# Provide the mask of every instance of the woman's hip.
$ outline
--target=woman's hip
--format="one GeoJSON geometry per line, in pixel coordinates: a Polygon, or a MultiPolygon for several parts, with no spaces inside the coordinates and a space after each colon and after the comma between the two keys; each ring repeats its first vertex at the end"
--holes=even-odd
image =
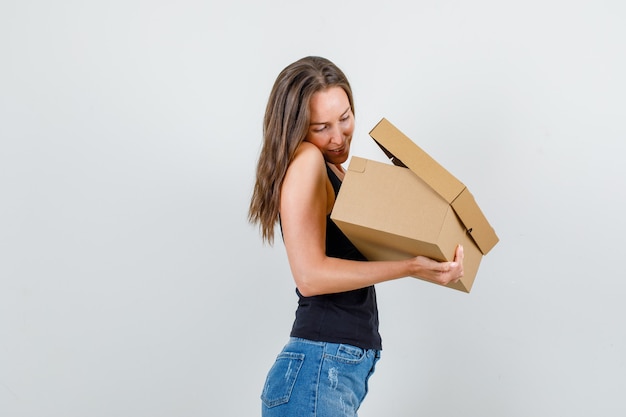
{"type": "Polygon", "coordinates": [[[368,390],[368,381],[381,354],[378,350],[364,349],[346,344],[322,342],[296,338],[290,338],[268,373],[261,397],[264,417],[288,416],[293,415],[323,417],[337,415],[339,409],[344,416],[355,416],[368,390]]]}

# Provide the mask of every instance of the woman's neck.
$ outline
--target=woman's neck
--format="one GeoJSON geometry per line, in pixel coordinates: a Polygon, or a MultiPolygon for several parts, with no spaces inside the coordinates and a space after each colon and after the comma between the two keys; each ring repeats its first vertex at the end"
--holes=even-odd
{"type": "Polygon", "coordinates": [[[339,179],[343,181],[345,175],[345,171],[341,165],[339,164],[334,165],[336,164],[328,163],[327,161],[327,164],[331,169],[337,176],[339,179]]]}

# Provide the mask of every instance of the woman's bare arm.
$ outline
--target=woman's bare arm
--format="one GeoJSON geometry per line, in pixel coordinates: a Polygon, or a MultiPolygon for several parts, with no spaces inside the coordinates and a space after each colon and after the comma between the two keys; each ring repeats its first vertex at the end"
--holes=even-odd
{"type": "Polygon", "coordinates": [[[462,248],[457,249],[455,262],[438,262],[422,256],[400,261],[385,261],[367,262],[346,260],[325,256],[326,217],[332,201],[328,201],[328,181],[324,159],[320,151],[313,145],[307,142],[303,142],[290,165],[282,187],[280,208],[283,236],[292,273],[299,291],[305,296],[341,292],[360,288],[390,280],[415,275],[444,285],[459,280],[463,273],[462,248]]]}

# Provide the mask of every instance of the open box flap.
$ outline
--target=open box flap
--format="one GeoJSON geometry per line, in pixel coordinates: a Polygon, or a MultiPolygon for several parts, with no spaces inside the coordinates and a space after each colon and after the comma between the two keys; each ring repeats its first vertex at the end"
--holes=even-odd
{"type": "Polygon", "coordinates": [[[409,168],[413,172],[449,203],[483,254],[489,252],[498,241],[497,236],[476,203],[473,197],[465,185],[461,182],[386,119],[384,118],[370,131],[370,135],[395,165],[409,168]]]}
{"type": "Polygon", "coordinates": [[[383,118],[372,130],[369,134],[381,148],[386,155],[390,158],[395,165],[407,167],[416,174],[436,192],[450,204],[463,190],[465,186],[410,139],[387,120],[383,118]]]}

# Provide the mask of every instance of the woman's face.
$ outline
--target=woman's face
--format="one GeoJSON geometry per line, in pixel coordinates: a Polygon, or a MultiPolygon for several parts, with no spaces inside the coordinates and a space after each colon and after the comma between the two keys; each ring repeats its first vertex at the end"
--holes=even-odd
{"type": "Polygon", "coordinates": [[[313,95],[309,103],[310,117],[309,129],[305,140],[317,146],[322,152],[326,161],[336,165],[344,163],[347,159],[354,129],[354,115],[346,92],[340,87],[335,86],[318,92],[313,95]]]}

